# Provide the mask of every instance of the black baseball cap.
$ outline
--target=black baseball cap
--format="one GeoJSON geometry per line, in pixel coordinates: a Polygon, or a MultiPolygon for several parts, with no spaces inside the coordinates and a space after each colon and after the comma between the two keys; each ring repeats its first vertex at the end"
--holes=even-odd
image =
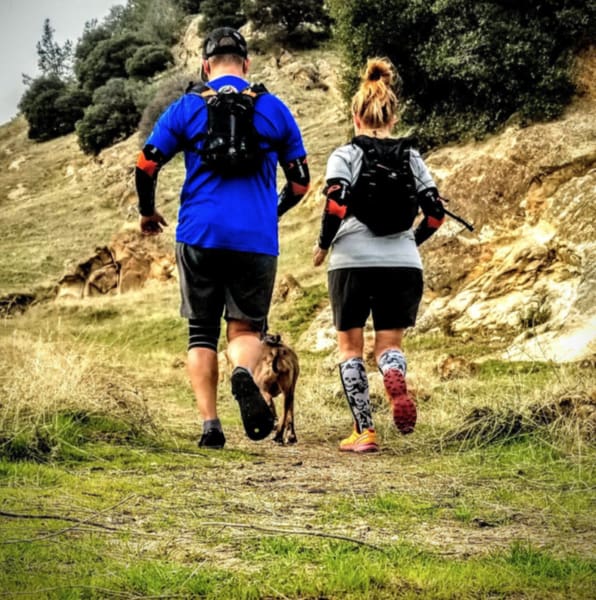
{"type": "Polygon", "coordinates": [[[207,59],[213,56],[225,54],[235,54],[247,59],[248,53],[247,44],[245,39],[236,29],[229,27],[220,27],[210,32],[205,38],[203,45],[203,58],[207,59]]]}

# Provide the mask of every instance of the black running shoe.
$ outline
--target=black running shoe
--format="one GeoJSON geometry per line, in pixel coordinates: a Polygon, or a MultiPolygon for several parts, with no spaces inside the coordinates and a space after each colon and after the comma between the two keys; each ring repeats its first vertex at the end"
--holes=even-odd
{"type": "Polygon", "coordinates": [[[222,449],[224,446],[226,441],[223,432],[218,429],[212,428],[203,433],[197,445],[202,448],[215,449],[222,449]]]}
{"type": "Polygon", "coordinates": [[[232,392],[239,405],[243,424],[247,435],[250,439],[255,441],[264,439],[270,434],[274,426],[274,418],[272,413],[250,373],[244,367],[236,367],[232,373],[231,380],[232,392]]]}

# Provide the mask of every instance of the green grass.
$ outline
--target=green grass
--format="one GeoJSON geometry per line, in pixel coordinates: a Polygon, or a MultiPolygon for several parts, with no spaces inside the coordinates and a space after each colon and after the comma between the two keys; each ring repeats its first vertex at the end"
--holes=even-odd
{"type": "MultiPolygon", "coordinates": [[[[404,598],[487,598],[492,597],[589,598],[594,580],[594,561],[569,548],[563,538],[575,529],[589,529],[592,504],[588,475],[579,471],[576,459],[533,439],[496,446],[482,452],[432,453],[423,446],[406,460],[399,456],[385,456],[382,469],[370,471],[365,485],[349,484],[353,493],[332,485],[323,496],[300,495],[297,483],[285,492],[276,486],[274,455],[258,446],[255,453],[227,449],[220,453],[204,453],[182,438],[176,448],[87,443],[87,461],[63,455],[42,466],[26,461],[0,462],[4,512],[46,516],[39,520],[0,517],[3,536],[0,552],[7,569],[0,577],[2,590],[51,597],[104,597],[109,594],[156,595],[196,595],[207,598],[392,598],[397,591],[404,598]],[[520,533],[504,537],[496,547],[476,548],[472,543],[464,554],[450,549],[450,543],[429,533],[435,529],[453,540],[453,535],[477,537],[479,531],[497,532],[520,521],[531,530],[532,522],[551,542],[529,542],[520,533]],[[421,526],[429,530],[424,543],[414,543],[421,526]],[[82,522],[60,521],[61,516],[82,522]],[[382,475],[387,470],[399,477],[382,475]]],[[[285,471],[293,461],[284,456],[285,471]]]]}
{"type": "MultiPolygon", "coordinates": [[[[162,546],[158,552],[144,548],[147,544],[134,535],[120,540],[127,552],[122,554],[114,544],[121,536],[89,532],[80,535],[69,545],[61,544],[52,534],[59,533],[59,525],[47,529],[45,542],[11,545],[4,556],[6,569],[0,577],[2,590],[20,590],[27,595],[55,598],[99,598],[121,595],[141,596],[257,599],[264,598],[368,598],[481,598],[504,597],[557,598],[589,598],[594,575],[594,563],[577,557],[557,558],[550,553],[523,543],[514,543],[506,550],[477,558],[456,560],[423,551],[406,543],[395,543],[380,551],[333,540],[317,541],[276,536],[253,540],[244,540],[234,544],[234,562],[228,566],[217,563],[206,544],[177,557],[174,549],[162,546]]],[[[227,541],[210,539],[217,550],[227,541]]]]}
{"type": "MultiPolygon", "coordinates": [[[[220,386],[220,411],[229,442],[225,450],[213,453],[196,448],[198,425],[185,372],[172,366],[183,354],[185,331],[174,315],[176,287],[150,289],[144,294],[68,304],[40,305],[0,326],[0,363],[10,367],[11,376],[0,379],[6,397],[21,399],[19,415],[3,413],[3,458],[0,462],[0,510],[13,516],[0,516],[0,557],[7,568],[0,576],[0,586],[6,593],[55,598],[98,598],[123,595],[222,598],[408,598],[589,598],[595,581],[592,554],[594,465],[594,445],[571,427],[557,425],[541,426],[500,439],[445,443],[446,436],[460,427],[472,407],[489,406],[495,411],[524,410],[538,400],[549,401],[567,389],[589,390],[591,378],[578,382],[578,368],[536,364],[511,366],[496,360],[484,361],[473,375],[441,383],[432,366],[442,345],[436,338],[411,350],[414,368],[426,375],[430,398],[420,403],[420,422],[415,436],[401,437],[392,429],[387,405],[379,403],[375,416],[384,452],[368,457],[338,455],[336,445],[350,422],[335,372],[328,371],[318,353],[301,352],[302,373],[297,398],[298,446],[291,448],[246,441],[226,380],[220,386]],[[39,403],[40,390],[51,391],[52,403],[39,403]]],[[[325,297],[316,284],[281,308],[278,324],[284,334],[299,335],[325,297]],[[301,315],[290,329],[290,314],[301,315]]],[[[482,357],[483,344],[472,341],[471,361],[482,357]]],[[[371,372],[371,392],[380,384],[371,372]]]]}
{"type": "Polygon", "coordinates": [[[401,492],[386,492],[361,498],[347,498],[334,501],[333,512],[330,506],[326,508],[339,522],[347,517],[351,519],[360,517],[369,521],[376,520],[378,525],[391,522],[398,526],[413,519],[428,520],[436,515],[438,507],[429,502],[428,498],[401,492]]]}

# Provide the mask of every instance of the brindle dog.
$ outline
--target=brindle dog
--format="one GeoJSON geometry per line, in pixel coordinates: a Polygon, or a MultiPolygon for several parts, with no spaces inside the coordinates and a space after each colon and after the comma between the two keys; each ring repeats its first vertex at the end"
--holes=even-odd
{"type": "Polygon", "coordinates": [[[262,356],[254,374],[254,379],[271,409],[277,423],[273,440],[280,444],[293,444],[297,442],[294,424],[294,395],[299,372],[299,362],[296,353],[289,346],[282,342],[280,335],[266,334],[262,340],[263,348],[262,356]],[[284,400],[283,418],[278,418],[273,399],[282,393],[284,400]]]}

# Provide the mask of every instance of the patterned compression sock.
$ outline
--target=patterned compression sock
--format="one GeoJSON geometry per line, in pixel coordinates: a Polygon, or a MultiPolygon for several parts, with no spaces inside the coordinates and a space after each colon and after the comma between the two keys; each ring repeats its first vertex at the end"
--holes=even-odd
{"type": "Polygon", "coordinates": [[[398,349],[388,349],[380,355],[378,362],[378,366],[381,373],[383,374],[390,369],[398,369],[402,374],[405,377],[407,369],[407,362],[404,354],[398,349]]]}
{"type": "Polygon", "coordinates": [[[366,429],[373,428],[373,424],[369,393],[369,389],[368,380],[363,360],[360,356],[343,361],[339,366],[340,376],[348,404],[353,415],[357,431],[360,433],[366,429]]]}

